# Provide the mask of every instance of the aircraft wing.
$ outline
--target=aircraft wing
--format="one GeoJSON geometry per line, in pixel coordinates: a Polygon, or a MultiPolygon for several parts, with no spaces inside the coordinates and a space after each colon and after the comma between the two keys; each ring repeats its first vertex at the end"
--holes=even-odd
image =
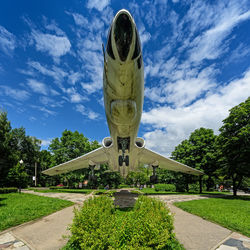
{"type": "Polygon", "coordinates": [[[138,155],[139,157],[139,162],[146,164],[157,166],[155,165],[158,165],[160,169],[161,168],[173,171],[175,171],[190,174],[199,176],[204,174],[204,173],[200,171],[183,164],[166,157],[159,154],[148,149],[144,148],[142,148],[138,155]]]}
{"type": "Polygon", "coordinates": [[[108,162],[108,157],[106,151],[108,149],[101,147],[88,153],[84,155],[69,161],[56,166],[46,170],[41,173],[51,176],[69,172],[72,171],[83,168],[88,168],[90,164],[91,165],[96,165],[106,163],[108,162]]]}

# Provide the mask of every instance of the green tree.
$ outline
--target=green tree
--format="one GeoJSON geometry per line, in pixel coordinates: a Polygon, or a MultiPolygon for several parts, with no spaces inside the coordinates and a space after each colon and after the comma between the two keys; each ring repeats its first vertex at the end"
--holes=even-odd
{"type": "Polygon", "coordinates": [[[25,165],[18,162],[13,168],[11,168],[9,172],[7,177],[9,185],[14,187],[18,187],[20,189],[26,187],[28,183],[28,175],[25,170],[25,165]]]}
{"type": "Polygon", "coordinates": [[[26,135],[26,133],[25,128],[21,127],[22,128],[16,128],[11,131],[11,135],[10,144],[12,152],[11,155],[11,159],[14,167],[22,158],[25,166],[25,170],[29,177],[29,184],[32,185],[33,183],[32,176],[34,176],[35,172],[35,164],[38,160],[39,153],[41,141],[34,137],[26,135]]]}
{"type": "Polygon", "coordinates": [[[64,130],[61,137],[53,139],[50,145],[49,144],[49,149],[52,153],[52,166],[54,166],[70,160],[80,156],[87,153],[96,148],[100,147],[100,145],[95,141],[91,143],[88,138],[86,138],[83,134],[78,132],[78,131],[73,132],[69,130],[64,130]]]}
{"type": "Polygon", "coordinates": [[[48,186],[53,185],[53,177],[47,175],[41,174],[42,171],[47,169],[51,166],[52,162],[52,157],[51,153],[47,150],[41,150],[38,155],[38,163],[39,161],[38,170],[38,174],[37,179],[38,177],[38,183],[42,185],[43,186],[48,186]]]}
{"type": "MultiPolygon", "coordinates": [[[[51,162],[50,167],[52,167],[67,161],[71,160],[87,153],[91,151],[100,147],[99,142],[95,141],[90,142],[88,138],[87,138],[81,133],[77,131],[73,132],[69,130],[64,130],[61,137],[53,139],[50,145],[49,144],[49,149],[51,153],[51,162]]],[[[90,174],[90,170],[83,169],[82,170],[78,170],[71,173],[61,175],[61,182],[65,182],[73,186],[75,185],[90,174]]]]}
{"type": "Polygon", "coordinates": [[[223,164],[223,171],[226,175],[232,179],[233,185],[233,192],[236,197],[237,193],[237,190],[240,186],[244,177],[250,177],[250,96],[246,101],[239,104],[231,109],[228,117],[223,120],[223,125],[220,129],[220,134],[218,139],[218,143],[220,147],[221,151],[221,162],[225,164],[223,164]]]}
{"type": "Polygon", "coordinates": [[[6,178],[9,170],[12,166],[10,160],[11,151],[10,142],[11,135],[10,134],[11,130],[11,126],[10,123],[7,118],[7,113],[2,111],[0,111],[0,186],[5,186],[6,184],[6,178]]]}
{"type": "MultiPolygon", "coordinates": [[[[172,158],[180,162],[189,166],[203,171],[208,177],[206,180],[207,191],[214,185],[213,178],[216,174],[216,170],[218,166],[216,159],[216,152],[217,150],[215,140],[216,142],[216,137],[212,129],[200,128],[192,132],[188,140],[185,140],[178,145],[172,153],[172,158]]],[[[193,176],[183,175],[186,182],[186,189],[188,189],[188,183],[192,182],[196,180],[193,176]]]]}

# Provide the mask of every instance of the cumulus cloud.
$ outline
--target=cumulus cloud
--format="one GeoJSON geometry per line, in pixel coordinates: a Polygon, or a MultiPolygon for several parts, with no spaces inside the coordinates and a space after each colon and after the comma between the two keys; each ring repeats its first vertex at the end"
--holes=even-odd
{"type": "Polygon", "coordinates": [[[46,34],[41,32],[35,31],[32,32],[32,37],[33,37],[36,43],[36,48],[37,50],[42,52],[46,52],[51,56],[52,56],[55,61],[58,61],[60,57],[64,55],[70,51],[71,45],[70,41],[69,40],[66,36],[59,36],[50,34],[46,34]]]}
{"type": "Polygon", "coordinates": [[[226,118],[229,113],[228,111],[234,106],[244,101],[248,98],[250,91],[250,71],[247,71],[242,78],[232,81],[225,86],[219,87],[216,92],[210,93],[204,98],[198,100],[188,106],[175,108],[165,105],[151,109],[151,110],[142,114],[142,122],[144,125],[151,126],[152,129],[144,134],[148,147],[165,155],[170,155],[174,149],[182,140],[187,139],[191,132],[200,127],[211,128],[217,133],[219,128],[222,126],[222,120],[226,118]]]}
{"type": "Polygon", "coordinates": [[[16,47],[16,39],[14,35],[7,30],[2,26],[0,24],[0,50],[1,50],[6,54],[10,56],[16,47]]]}

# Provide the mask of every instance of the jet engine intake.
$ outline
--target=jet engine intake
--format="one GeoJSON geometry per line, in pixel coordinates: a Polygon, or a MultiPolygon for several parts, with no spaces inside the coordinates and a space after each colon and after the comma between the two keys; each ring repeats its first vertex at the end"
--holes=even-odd
{"type": "Polygon", "coordinates": [[[102,142],[104,148],[111,148],[109,147],[113,146],[113,141],[111,137],[105,137],[102,142]]]}
{"type": "Polygon", "coordinates": [[[136,147],[141,148],[145,147],[145,142],[143,138],[138,138],[140,137],[136,138],[135,143],[136,147]]]}

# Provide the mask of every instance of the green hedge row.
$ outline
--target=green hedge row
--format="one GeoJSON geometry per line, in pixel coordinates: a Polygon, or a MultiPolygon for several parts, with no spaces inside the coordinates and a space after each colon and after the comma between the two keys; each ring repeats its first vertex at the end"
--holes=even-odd
{"type": "Polygon", "coordinates": [[[18,188],[11,187],[9,188],[0,188],[0,194],[9,193],[17,192],[18,190],[18,188]]]}
{"type": "Polygon", "coordinates": [[[176,186],[173,184],[155,184],[155,191],[166,191],[175,192],[176,190],[176,186]]]}
{"type": "Polygon", "coordinates": [[[173,219],[169,211],[162,202],[156,200],[148,197],[140,196],[136,202],[133,209],[120,209],[115,207],[112,200],[105,196],[88,199],[84,204],[81,210],[75,210],[75,216],[70,230],[72,235],[69,240],[67,245],[63,248],[64,250],[81,249],[176,249],[174,250],[183,249],[182,245],[177,241],[173,232],[173,219]]]}

